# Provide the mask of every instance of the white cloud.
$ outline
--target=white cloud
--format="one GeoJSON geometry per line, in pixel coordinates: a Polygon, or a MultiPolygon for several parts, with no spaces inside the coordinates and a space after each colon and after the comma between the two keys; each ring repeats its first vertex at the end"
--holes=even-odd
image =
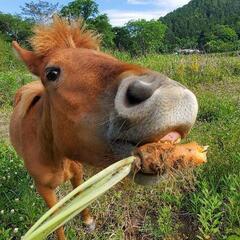
{"type": "Polygon", "coordinates": [[[110,20],[110,23],[114,26],[121,26],[128,22],[128,21],[133,20],[144,19],[149,20],[154,19],[158,19],[158,18],[167,14],[167,12],[163,10],[162,12],[161,10],[155,11],[157,10],[151,11],[133,11],[112,9],[110,10],[106,10],[104,11],[108,16],[110,20]]]}
{"type": "Polygon", "coordinates": [[[184,5],[188,3],[191,0],[128,0],[129,5],[130,4],[141,5],[155,5],[161,8],[167,9],[171,10],[184,5]]]}
{"type": "Polygon", "coordinates": [[[188,3],[191,0],[127,0],[128,4],[135,5],[142,5],[141,9],[145,9],[144,5],[146,6],[147,10],[135,10],[137,11],[129,10],[125,10],[111,9],[103,11],[109,16],[110,21],[113,26],[121,26],[131,20],[146,19],[146,20],[157,19],[160,17],[165,15],[171,11],[188,3]],[[150,8],[155,10],[149,10],[149,6],[150,8]]]}

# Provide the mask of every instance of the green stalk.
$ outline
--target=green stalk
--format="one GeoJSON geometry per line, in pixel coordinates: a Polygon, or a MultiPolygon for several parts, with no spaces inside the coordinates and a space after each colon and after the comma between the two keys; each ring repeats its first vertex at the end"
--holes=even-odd
{"type": "Polygon", "coordinates": [[[94,176],[84,183],[75,189],[60,201],[52,208],[43,215],[25,235],[22,239],[25,240],[37,240],[43,239],[58,228],[78,214],[90,204],[98,197],[104,193],[124,178],[130,173],[131,169],[131,165],[134,161],[134,157],[129,157],[114,164],[110,166],[94,176]]]}

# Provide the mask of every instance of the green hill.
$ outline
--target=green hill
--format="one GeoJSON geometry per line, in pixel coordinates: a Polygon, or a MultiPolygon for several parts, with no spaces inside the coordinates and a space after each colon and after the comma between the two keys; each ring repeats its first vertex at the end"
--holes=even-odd
{"type": "Polygon", "coordinates": [[[16,59],[18,58],[14,57],[13,56],[13,51],[11,46],[11,42],[9,42],[5,41],[5,39],[0,33],[0,72],[8,71],[12,70],[17,67],[22,66],[21,62],[16,59]]]}
{"type": "Polygon", "coordinates": [[[197,47],[201,49],[205,47],[208,42],[213,41],[233,42],[239,39],[240,33],[240,0],[192,0],[186,5],[168,14],[164,17],[159,19],[163,22],[168,26],[168,31],[166,39],[166,42],[172,46],[170,47],[190,47],[192,48],[197,47]]]}
{"type": "MultiPolygon", "coordinates": [[[[0,111],[6,107],[11,105],[13,97],[17,89],[25,83],[31,80],[32,76],[27,72],[25,67],[22,63],[22,62],[18,60],[14,54],[11,46],[11,42],[5,41],[4,37],[0,35],[0,111]]],[[[1,121],[1,114],[0,116],[0,123],[1,121]]],[[[1,230],[0,232],[0,237],[1,235],[1,230]]],[[[1,131],[1,127],[0,125],[0,129],[1,131]]]]}

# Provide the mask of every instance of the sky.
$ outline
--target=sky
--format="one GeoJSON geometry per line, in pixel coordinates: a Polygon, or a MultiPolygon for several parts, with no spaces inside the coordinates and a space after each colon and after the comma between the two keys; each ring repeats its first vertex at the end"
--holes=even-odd
{"type": "MultiPolygon", "coordinates": [[[[95,0],[99,6],[100,13],[106,13],[108,16],[112,25],[115,26],[121,26],[128,22],[129,20],[146,19],[146,20],[157,19],[160,17],[165,15],[173,10],[186,4],[191,0],[95,0]]],[[[0,12],[15,14],[21,13],[20,6],[24,6],[24,2],[29,2],[29,0],[0,0],[0,12]]],[[[62,7],[73,0],[49,0],[49,2],[54,3],[58,2],[62,7]]]]}

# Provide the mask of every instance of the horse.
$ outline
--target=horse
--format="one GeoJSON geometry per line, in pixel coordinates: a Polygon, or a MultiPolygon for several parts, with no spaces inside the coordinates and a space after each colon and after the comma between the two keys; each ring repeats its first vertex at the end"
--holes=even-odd
{"type": "MultiPolygon", "coordinates": [[[[13,111],[10,123],[10,139],[18,155],[23,158],[25,167],[33,179],[38,192],[50,209],[58,200],[54,189],[70,179],[73,189],[80,185],[83,177],[83,164],[104,167],[130,155],[137,146],[164,138],[178,139],[186,136],[194,124],[198,110],[198,103],[195,95],[186,87],[162,74],[140,66],[123,62],[100,50],[100,36],[96,33],[87,29],[82,21],[69,21],[56,16],[51,23],[35,26],[33,35],[30,41],[32,50],[27,50],[14,41],[12,45],[15,52],[31,73],[36,75],[39,79],[25,85],[16,92],[13,111]]],[[[89,210],[85,209],[81,213],[84,224],[93,230],[95,226],[95,221],[89,210]]],[[[65,239],[63,226],[56,231],[59,240],[65,239]]],[[[138,173],[143,182],[146,177],[144,173],[138,173]]]]}

